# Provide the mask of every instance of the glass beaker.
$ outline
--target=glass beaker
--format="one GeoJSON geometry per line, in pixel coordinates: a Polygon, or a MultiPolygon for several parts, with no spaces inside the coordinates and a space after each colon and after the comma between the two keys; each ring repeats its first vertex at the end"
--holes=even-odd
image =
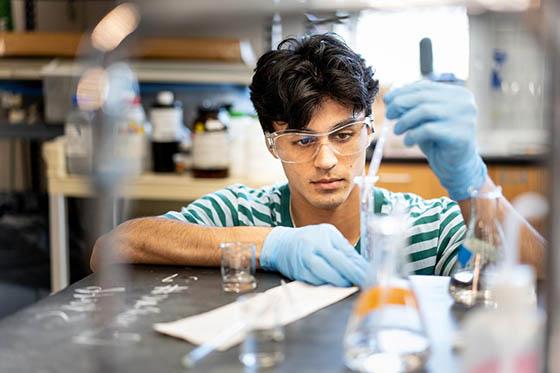
{"type": "Polygon", "coordinates": [[[257,284],[255,276],[256,260],[256,247],[254,243],[242,242],[225,242],[220,244],[221,254],[221,263],[222,285],[224,291],[238,293],[250,291],[256,288],[257,284]]]}
{"type": "Polygon", "coordinates": [[[284,330],[281,320],[281,304],[279,299],[272,299],[265,294],[249,294],[241,296],[237,299],[241,311],[240,315],[245,325],[245,337],[240,347],[239,359],[246,367],[255,368],[266,368],[271,367],[284,360],[284,330]]]}
{"type": "Polygon", "coordinates": [[[374,240],[372,246],[376,254],[375,266],[372,261],[369,285],[360,295],[355,304],[348,324],[344,340],[345,362],[350,369],[363,372],[411,372],[419,370],[424,366],[430,353],[430,343],[425,331],[417,300],[407,275],[406,234],[406,220],[402,214],[393,214],[388,216],[378,216],[368,219],[368,233],[373,233],[374,240]]]}
{"type": "Polygon", "coordinates": [[[497,264],[503,260],[503,232],[500,220],[500,209],[501,187],[497,187],[490,191],[484,191],[472,190],[470,199],[471,213],[465,239],[459,250],[458,263],[451,276],[449,287],[449,292],[456,303],[467,307],[471,307],[476,305],[493,306],[494,302],[489,286],[492,277],[497,264]]]}

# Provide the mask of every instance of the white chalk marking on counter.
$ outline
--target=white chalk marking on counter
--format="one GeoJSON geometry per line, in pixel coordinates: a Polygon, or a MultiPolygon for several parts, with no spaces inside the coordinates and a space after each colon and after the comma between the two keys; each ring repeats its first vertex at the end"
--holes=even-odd
{"type": "Polygon", "coordinates": [[[59,308],[66,311],[83,312],[92,312],[97,310],[96,304],[99,298],[103,297],[112,296],[117,293],[126,292],[126,287],[116,287],[103,289],[102,287],[96,286],[87,286],[87,287],[75,289],[73,295],[74,300],[70,301],[59,308]]]}
{"type": "Polygon", "coordinates": [[[95,346],[122,346],[134,343],[138,343],[142,338],[140,334],[127,332],[116,331],[112,331],[108,329],[102,329],[98,330],[87,330],[72,338],[73,343],[95,346]]]}
{"type": "Polygon", "coordinates": [[[173,282],[173,279],[178,276],[178,273],[176,273],[172,275],[165,278],[161,280],[161,282],[166,283],[173,282]]]}
{"type": "Polygon", "coordinates": [[[58,317],[67,322],[70,320],[67,314],[61,311],[53,310],[52,311],[48,311],[34,315],[36,320],[41,320],[47,317],[58,317]]]}
{"type": "Polygon", "coordinates": [[[127,327],[138,319],[139,316],[150,314],[157,314],[161,312],[160,308],[157,307],[160,302],[167,298],[170,294],[179,293],[188,289],[188,286],[181,286],[177,284],[172,285],[155,286],[148,295],[144,295],[137,300],[131,309],[129,309],[117,315],[116,320],[117,325],[127,327]]]}

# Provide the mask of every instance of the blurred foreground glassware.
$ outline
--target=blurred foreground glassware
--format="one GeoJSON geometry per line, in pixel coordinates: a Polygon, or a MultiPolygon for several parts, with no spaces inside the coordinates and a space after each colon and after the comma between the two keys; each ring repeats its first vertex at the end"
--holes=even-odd
{"type": "Polygon", "coordinates": [[[482,192],[475,190],[471,191],[471,214],[464,243],[459,250],[457,266],[451,276],[449,292],[456,303],[468,307],[479,305],[493,307],[494,303],[489,283],[496,267],[503,259],[503,231],[500,221],[500,206],[501,188],[497,187],[490,191],[482,192]]]}
{"type": "Polygon", "coordinates": [[[284,360],[284,331],[281,321],[281,308],[277,301],[263,294],[248,294],[239,297],[237,300],[240,312],[239,316],[245,325],[245,338],[241,345],[239,359],[246,366],[252,368],[264,368],[271,367],[284,360]]]}
{"type": "Polygon", "coordinates": [[[543,372],[542,355],[544,344],[544,314],[537,306],[535,288],[535,274],[532,267],[525,265],[514,265],[500,268],[496,271],[489,284],[494,298],[498,306],[496,308],[482,307],[477,308],[467,314],[462,324],[461,333],[464,344],[461,361],[462,365],[461,371],[465,373],[494,372],[517,372],[532,373],[543,372]]]}
{"type": "Polygon", "coordinates": [[[371,217],[368,221],[368,231],[374,239],[372,243],[376,256],[371,268],[370,279],[367,289],[363,290],[355,304],[347,328],[344,341],[345,363],[350,369],[362,372],[412,372],[420,370],[425,364],[430,352],[430,342],[426,335],[416,298],[407,275],[406,267],[408,260],[405,252],[406,240],[406,218],[401,214],[371,217]]]}
{"type": "Polygon", "coordinates": [[[372,238],[369,237],[369,233],[367,227],[368,220],[374,215],[375,204],[374,191],[375,184],[378,180],[378,176],[360,176],[354,178],[354,183],[357,184],[360,189],[360,253],[366,260],[371,261],[373,257],[371,242],[372,238]]]}
{"type": "Polygon", "coordinates": [[[255,267],[256,269],[256,248],[254,243],[234,242],[220,243],[221,255],[221,269],[223,290],[227,292],[232,292],[239,293],[249,291],[256,288],[255,267]]]}

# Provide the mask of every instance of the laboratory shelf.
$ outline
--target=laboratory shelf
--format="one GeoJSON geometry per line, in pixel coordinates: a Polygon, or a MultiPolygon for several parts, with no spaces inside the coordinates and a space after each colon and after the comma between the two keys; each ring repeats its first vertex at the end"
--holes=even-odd
{"type": "Polygon", "coordinates": [[[16,124],[0,123],[0,139],[7,139],[5,138],[14,139],[39,140],[48,140],[63,135],[64,131],[64,126],[60,124],[48,124],[40,123],[31,125],[27,124],[16,124]]]}
{"type": "MultiPolygon", "coordinates": [[[[224,84],[249,85],[252,77],[252,67],[243,63],[184,61],[142,60],[130,61],[130,66],[137,75],[140,82],[197,83],[224,84]]],[[[82,62],[63,59],[0,59],[0,79],[11,80],[40,80],[46,77],[78,77],[87,67],[87,59],[82,62]]]]}

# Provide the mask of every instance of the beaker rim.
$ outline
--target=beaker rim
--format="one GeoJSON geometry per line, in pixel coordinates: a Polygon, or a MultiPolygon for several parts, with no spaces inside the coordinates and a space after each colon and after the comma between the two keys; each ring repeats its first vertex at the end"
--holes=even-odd
{"type": "Polygon", "coordinates": [[[487,199],[497,199],[501,197],[502,197],[502,187],[500,186],[495,186],[493,189],[489,190],[482,190],[475,188],[471,187],[469,188],[469,192],[470,198],[487,199]]]}

